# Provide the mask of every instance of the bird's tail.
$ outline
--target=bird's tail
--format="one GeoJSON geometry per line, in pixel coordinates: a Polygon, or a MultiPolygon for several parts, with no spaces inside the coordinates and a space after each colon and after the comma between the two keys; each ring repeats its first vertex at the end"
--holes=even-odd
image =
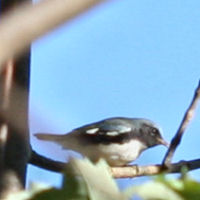
{"type": "Polygon", "coordinates": [[[51,134],[43,133],[35,133],[37,134],[33,134],[35,135],[37,139],[42,140],[48,141],[59,142],[61,139],[62,141],[62,135],[51,134]]]}
{"type": "Polygon", "coordinates": [[[67,134],[61,135],[45,133],[37,133],[33,135],[37,136],[35,137],[40,140],[53,142],[57,144],[62,146],[62,148],[67,149],[71,149],[76,151],[77,141],[76,136],[75,138],[73,134],[67,134]]]}

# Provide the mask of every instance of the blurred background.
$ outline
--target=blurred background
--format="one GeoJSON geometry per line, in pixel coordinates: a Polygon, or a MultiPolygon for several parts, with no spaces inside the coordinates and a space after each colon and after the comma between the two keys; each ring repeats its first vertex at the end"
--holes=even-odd
{"type": "MultiPolygon", "coordinates": [[[[117,116],[149,118],[159,124],[163,128],[164,138],[169,141],[173,137],[192,98],[200,77],[200,1],[194,0],[188,1],[171,0],[167,1],[115,0],[98,6],[33,43],[32,49],[30,112],[30,121],[31,133],[42,132],[47,132],[63,134],[83,125],[97,121],[105,118],[117,116]]],[[[200,157],[199,149],[200,113],[198,109],[194,118],[184,136],[181,144],[176,151],[173,161],[194,159],[200,157]]],[[[47,142],[39,141],[32,136],[32,146],[39,153],[55,160],[65,161],[73,154],[68,151],[64,151],[57,145],[47,142]]],[[[30,165],[28,169],[28,185],[32,182],[41,182],[58,187],[61,183],[61,176],[57,173],[50,172],[30,165]]],[[[161,162],[166,151],[162,145],[145,151],[134,163],[140,165],[157,164],[161,162]]],[[[129,185],[141,183],[149,178],[120,179],[118,182],[121,188],[125,188],[129,185]]],[[[200,174],[197,170],[189,174],[198,178],[200,174]]]]}

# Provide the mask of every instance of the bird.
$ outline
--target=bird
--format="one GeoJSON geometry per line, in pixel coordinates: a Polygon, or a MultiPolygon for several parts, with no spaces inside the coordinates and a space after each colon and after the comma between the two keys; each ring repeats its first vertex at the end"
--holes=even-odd
{"type": "Polygon", "coordinates": [[[98,160],[102,158],[107,161],[110,166],[126,166],[131,162],[137,159],[143,151],[152,147],[159,145],[169,146],[169,144],[163,139],[162,134],[162,129],[156,124],[152,121],[147,119],[141,118],[114,117],[113,117],[79,127],[66,134],[60,135],[57,134],[37,133],[34,135],[40,140],[49,141],[54,142],[62,146],[63,150],[64,149],[72,150],[79,153],[88,158],[93,162],[97,162],[98,160]]]}

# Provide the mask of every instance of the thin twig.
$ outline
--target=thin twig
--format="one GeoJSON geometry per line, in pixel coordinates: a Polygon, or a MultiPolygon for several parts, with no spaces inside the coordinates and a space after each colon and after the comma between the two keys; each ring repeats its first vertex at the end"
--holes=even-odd
{"type": "Polygon", "coordinates": [[[163,160],[163,165],[168,166],[168,168],[170,164],[175,151],[177,147],[180,143],[184,132],[188,126],[189,123],[194,115],[195,110],[197,106],[197,104],[200,98],[200,82],[199,80],[199,84],[196,90],[192,101],[189,107],[186,112],[178,130],[171,142],[170,146],[163,160]]]}
{"type": "MultiPolygon", "coordinates": [[[[186,166],[189,171],[193,170],[198,169],[200,168],[200,159],[195,159],[197,160],[183,161],[179,161],[181,162],[171,164],[169,168],[163,168],[163,165],[154,165],[140,166],[134,165],[130,166],[118,167],[114,167],[110,168],[112,174],[114,178],[130,178],[137,177],[141,176],[154,175],[158,174],[162,172],[171,173],[177,173],[181,172],[182,166],[186,166]]],[[[67,163],[55,161],[38,154],[37,152],[33,151],[32,150],[32,155],[30,160],[29,163],[42,168],[45,169],[56,172],[60,173],[63,172],[67,165],[67,163]]]]}

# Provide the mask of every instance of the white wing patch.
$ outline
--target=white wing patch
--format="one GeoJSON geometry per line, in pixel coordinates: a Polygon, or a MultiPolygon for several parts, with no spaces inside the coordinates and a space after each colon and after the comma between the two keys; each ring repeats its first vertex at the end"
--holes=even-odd
{"type": "Polygon", "coordinates": [[[98,128],[92,128],[94,129],[90,129],[85,132],[88,134],[94,134],[100,129],[98,128]]]}
{"type": "Polygon", "coordinates": [[[131,131],[131,127],[126,127],[122,126],[124,127],[120,130],[118,131],[110,131],[106,132],[106,135],[109,136],[116,136],[121,134],[126,133],[131,131]]]}
{"type": "MultiPolygon", "coordinates": [[[[125,132],[130,132],[131,131],[131,127],[126,127],[122,126],[124,127],[119,131],[113,131],[115,130],[106,132],[106,135],[109,136],[116,136],[120,134],[127,133],[125,132]]],[[[95,134],[101,129],[97,128],[91,128],[93,129],[89,129],[85,132],[88,134],[92,134],[90,135],[95,134]]]]}
{"type": "Polygon", "coordinates": [[[130,132],[132,128],[130,127],[124,127],[123,125],[123,129],[120,130],[119,133],[123,133],[130,132]]]}
{"type": "Polygon", "coordinates": [[[115,136],[119,135],[119,132],[115,131],[109,131],[111,132],[107,132],[106,135],[111,136],[115,136]]]}

